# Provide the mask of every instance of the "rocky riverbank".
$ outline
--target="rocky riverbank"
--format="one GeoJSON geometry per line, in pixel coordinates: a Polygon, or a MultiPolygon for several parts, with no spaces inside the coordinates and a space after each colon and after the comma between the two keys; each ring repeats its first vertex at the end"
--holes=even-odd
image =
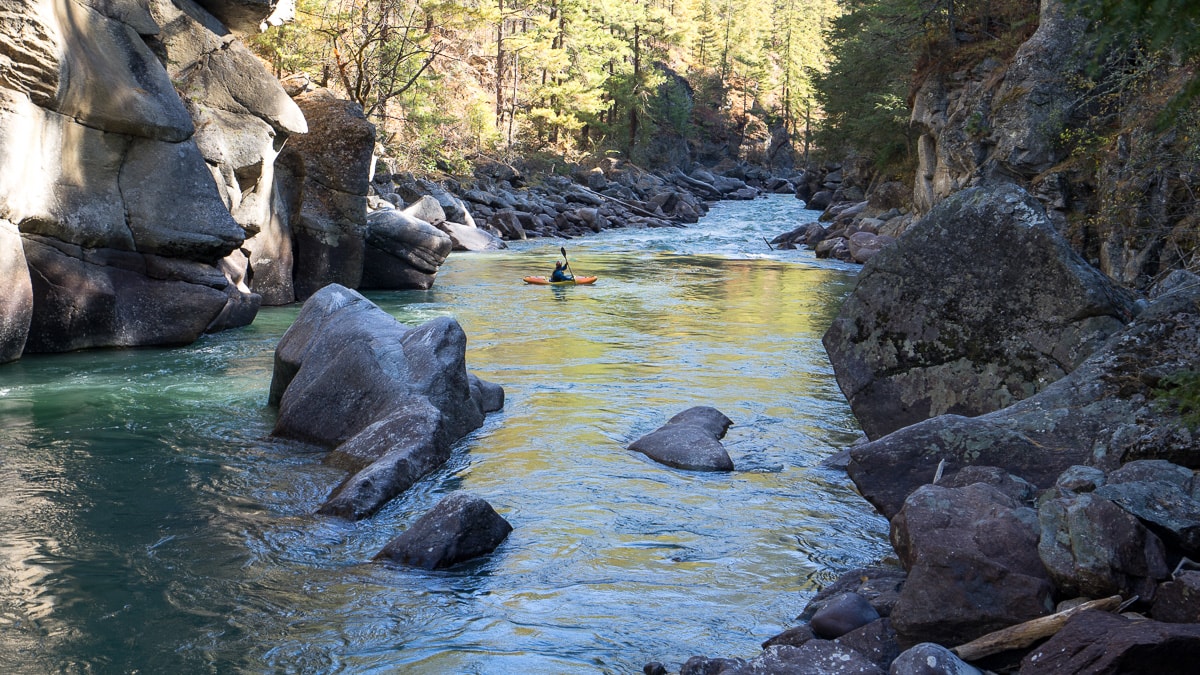
{"type": "MultiPolygon", "coordinates": [[[[678,670],[685,675],[725,673],[1050,673],[1191,672],[1190,656],[1200,653],[1200,435],[1194,413],[1195,374],[1200,368],[1200,277],[1178,270],[1140,299],[1088,266],[1060,237],[1037,200],[1015,185],[962,191],[938,205],[894,244],[866,262],[857,286],[824,338],[836,375],[868,437],[848,452],[844,465],[859,492],[888,519],[898,564],[850,571],[817,595],[797,617],[797,626],[765,642],[763,654],[752,659],[694,657],[678,670]]],[[[648,664],[645,672],[667,673],[663,664],[648,664]]]]}

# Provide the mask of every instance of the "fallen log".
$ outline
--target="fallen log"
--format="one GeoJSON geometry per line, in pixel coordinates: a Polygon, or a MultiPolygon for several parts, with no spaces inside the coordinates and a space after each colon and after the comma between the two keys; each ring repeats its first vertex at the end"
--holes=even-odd
{"type": "Polygon", "coordinates": [[[624,200],[599,193],[584,186],[576,185],[572,185],[573,189],[593,195],[603,200],[607,200],[621,205],[638,215],[654,218],[666,218],[666,216],[657,215],[649,211],[636,206],[624,200]]]}
{"type": "Polygon", "coordinates": [[[1051,636],[1058,632],[1073,615],[1090,610],[1110,611],[1118,609],[1122,604],[1121,596],[1115,595],[1106,598],[1090,601],[1060,612],[1035,619],[988,634],[950,650],[965,661],[973,661],[1002,652],[1027,647],[1040,640],[1051,636]]]}

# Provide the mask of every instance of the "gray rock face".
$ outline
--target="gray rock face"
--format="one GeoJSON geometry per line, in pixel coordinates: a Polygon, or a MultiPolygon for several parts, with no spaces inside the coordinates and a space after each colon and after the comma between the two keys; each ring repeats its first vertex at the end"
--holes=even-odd
{"type": "Polygon", "coordinates": [[[99,347],[188,344],[205,332],[230,301],[226,280],[213,266],[108,249],[88,250],[52,238],[28,235],[24,238],[26,255],[31,270],[34,305],[25,351],[31,353],[59,352],[99,347]]]}
{"type": "Polygon", "coordinates": [[[0,61],[13,65],[0,74],[0,218],[17,227],[33,282],[18,275],[5,280],[8,297],[25,298],[23,289],[34,288],[27,321],[26,351],[53,351],[90,347],[177,344],[193,341],[201,332],[249,323],[261,299],[248,286],[243,241],[270,221],[274,153],[288,134],[305,131],[305,118],[253,55],[207,12],[188,1],[51,2],[47,0],[11,0],[0,9],[0,61]],[[154,52],[142,36],[153,36],[154,52]]]}
{"type": "Polygon", "coordinates": [[[29,273],[20,237],[15,226],[0,218],[0,287],[6,290],[0,297],[0,364],[18,359],[24,350],[32,314],[33,295],[29,273]]]}
{"type": "Polygon", "coordinates": [[[466,373],[464,333],[452,318],[439,318],[412,329],[404,326],[356,292],[331,284],[310,298],[277,347],[269,402],[280,407],[274,434],[335,449],[328,462],[354,473],[335,490],[319,512],[354,519],[365,518],[447,460],[451,444],[482,424],[484,414],[503,406],[503,390],[466,373]]]}
{"type": "Polygon", "coordinates": [[[367,235],[366,206],[370,170],[376,131],[357,104],[337,99],[327,90],[318,90],[295,98],[308,123],[310,133],[295,137],[283,151],[304,167],[305,178],[300,216],[292,225],[295,247],[295,291],[298,299],[307,298],[325,285],[335,283],[351,288],[360,287],[364,268],[367,235]]]}
{"type": "Polygon", "coordinates": [[[1038,202],[1015,185],[986,189],[965,190],[942,203],[900,240],[871,259],[823,340],[842,390],[869,438],[876,439],[899,428],[945,413],[973,416],[993,411],[1030,396],[1071,371],[1133,316],[1133,299],[1084,262],[1055,231],[1038,202]]]}
{"type": "Polygon", "coordinates": [[[627,449],[642,453],[658,462],[675,468],[705,471],[732,471],[735,466],[720,441],[732,421],[713,407],[697,406],[684,411],[671,418],[667,424],[633,442],[627,449]]]}
{"type": "Polygon", "coordinates": [[[961,77],[929,77],[915,93],[911,121],[921,135],[917,142],[918,166],[913,202],[922,215],[955,191],[995,180],[1008,181],[1013,176],[1034,176],[1062,159],[1058,136],[1072,106],[1077,102],[1090,53],[1086,22],[1068,16],[1061,0],[1042,1],[1037,32],[1020,47],[1008,66],[989,58],[961,77]]]}
{"type": "Polygon", "coordinates": [[[1036,513],[989,485],[978,483],[964,487],[949,489],[927,484],[911,494],[891,524],[891,541],[902,563],[910,572],[890,617],[902,645],[934,640],[955,644],[969,641],[987,633],[1044,615],[1053,610],[1052,586],[1037,552],[1038,533],[1036,513]]]}
{"type": "Polygon", "coordinates": [[[1158,621],[1136,620],[1103,612],[1089,611],[1073,616],[1057,634],[1027,654],[1022,661],[1020,671],[1022,675],[1046,675],[1066,673],[1086,673],[1098,675],[1116,675],[1120,673],[1154,673],[1164,675],[1186,675],[1195,671],[1195,656],[1200,653],[1200,625],[1163,623],[1158,621]]]}
{"type": "Polygon", "coordinates": [[[426,569],[441,569],[491,553],[512,531],[512,526],[485,501],[464,493],[456,493],[444,499],[403,533],[391,541],[374,558],[426,569]]]}
{"type": "Polygon", "coordinates": [[[1136,595],[1148,601],[1153,597],[1157,584],[1169,575],[1165,560],[1165,550],[1161,541],[1135,518],[1111,502],[1093,493],[1075,494],[1056,494],[1049,491],[1039,502],[1038,517],[1042,531],[1037,552],[1058,587],[1070,596],[1103,597],[1119,593],[1127,597],[1136,595]]]}
{"type": "Polygon", "coordinates": [[[1181,423],[1178,414],[1154,399],[1153,384],[1166,375],[1194,367],[1196,344],[1200,344],[1200,287],[1181,287],[1154,300],[1130,325],[1073,372],[1036,395],[997,412],[974,418],[945,416],[922,422],[851,450],[850,474],[860,492],[885,514],[894,514],[905,495],[931,480],[939,460],[947,459],[946,476],[970,464],[996,465],[1042,489],[1054,485],[1058,473],[1076,465],[1093,465],[1091,483],[1105,479],[1097,472],[1141,459],[1161,459],[1189,468],[1200,467],[1200,438],[1181,423]]]}
{"type": "Polygon", "coordinates": [[[431,287],[438,270],[453,248],[452,239],[429,223],[400,210],[384,209],[367,215],[367,230],[362,281],[362,288],[381,289],[427,289],[431,287]]]}

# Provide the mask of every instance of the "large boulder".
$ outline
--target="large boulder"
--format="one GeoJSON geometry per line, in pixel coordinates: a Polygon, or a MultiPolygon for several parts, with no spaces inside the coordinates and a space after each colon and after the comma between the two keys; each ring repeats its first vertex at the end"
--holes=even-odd
{"type": "Polygon", "coordinates": [[[383,209],[367,215],[367,231],[361,287],[372,289],[429,289],[439,268],[453,248],[452,239],[430,223],[415,217],[405,210],[383,209]]]}
{"type": "Polygon", "coordinates": [[[1090,465],[1107,471],[1138,459],[1162,459],[1191,469],[1200,468],[1200,436],[1194,433],[1157,387],[1165,376],[1195,368],[1200,337],[1200,285],[1186,283],[1158,296],[1132,323],[1072,373],[1033,396],[1004,409],[975,418],[944,416],[921,422],[850,450],[849,474],[861,493],[885,514],[894,514],[906,495],[932,479],[940,462],[945,459],[944,473],[949,476],[967,466],[981,464],[997,466],[1043,489],[1053,485],[1057,474],[1074,465],[1090,465]]]}
{"type": "Polygon", "coordinates": [[[427,398],[445,417],[446,430],[457,439],[482,424],[482,413],[472,396],[465,360],[466,337],[458,323],[449,317],[438,318],[416,328],[408,328],[353,290],[331,284],[309,299],[277,347],[270,399],[280,410],[273,434],[330,447],[337,446],[416,398],[427,398]]]}
{"type": "Polygon", "coordinates": [[[929,641],[959,643],[970,641],[987,633],[1048,614],[1054,609],[1053,587],[1038,555],[1037,513],[988,484],[978,483],[959,488],[946,488],[927,484],[911,494],[891,524],[891,541],[908,575],[890,619],[903,645],[929,641]]]}
{"type": "Polygon", "coordinates": [[[504,404],[500,388],[468,374],[465,363],[465,334],[453,318],[438,318],[414,328],[404,326],[355,291],[331,284],[309,298],[277,347],[269,401],[280,409],[273,434],[335,449],[328,462],[352,472],[320,509],[322,513],[354,519],[365,518],[447,460],[451,444],[481,425],[484,415],[504,404]]]}
{"type": "Polygon", "coordinates": [[[1117,593],[1127,597],[1137,596],[1146,601],[1153,599],[1157,584],[1168,577],[1164,547],[1161,541],[1135,518],[1115,504],[1094,493],[1076,494],[1061,490],[1048,491],[1039,501],[1038,518],[1042,529],[1038,550],[1044,565],[1059,589],[1069,597],[1106,597],[1117,593]]]}
{"type": "Polygon", "coordinates": [[[683,411],[670,419],[667,424],[633,442],[627,449],[641,453],[662,464],[676,468],[703,471],[732,471],[734,466],[724,446],[720,443],[732,421],[713,407],[697,406],[683,411]]]}
{"type": "Polygon", "coordinates": [[[1134,619],[1097,611],[1087,611],[1072,617],[1057,634],[1027,654],[1021,662],[1020,675],[1046,675],[1066,673],[1087,673],[1091,675],[1117,675],[1125,673],[1154,673],[1158,675],[1186,675],[1196,671],[1196,655],[1200,653],[1200,624],[1176,624],[1134,619]]]}
{"type": "Polygon", "coordinates": [[[374,559],[427,569],[442,569],[493,552],[514,528],[484,500],[465,493],[456,493],[444,499],[419,519],[406,531],[392,540],[376,555],[374,559]]]}
{"type": "Polygon", "coordinates": [[[945,413],[973,416],[995,411],[1034,394],[1072,371],[1133,315],[1133,299],[1080,258],[1057,233],[1039,203],[1018,186],[1006,185],[964,191],[947,200],[908,230],[903,238],[870,259],[823,340],[840,386],[868,437],[873,440],[902,427],[945,413]]]}

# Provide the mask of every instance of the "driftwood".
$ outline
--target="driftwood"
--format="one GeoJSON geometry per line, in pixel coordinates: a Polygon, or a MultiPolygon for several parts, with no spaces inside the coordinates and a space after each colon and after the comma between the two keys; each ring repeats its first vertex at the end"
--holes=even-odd
{"type": "Polygon", "coordinates": [[[601,199],[610,201],[621,205],[638,215],[665,220],[666,216],[653,213],[632,204],[624,200],[599,193],[584,186],[574,184],[573,188],[601,199]]]}
{"type": "Polygon", "coordinates": [[[1106,598],[1090,601],[1063,611],[1035,619],[988,634],[950,650],[965,661],[972,661],[1009,650],[1027,647],[1040,640],[1054,635],[1064,626],[1068,619],[1076,614],[1090,610],[1110,611],[1118,609],[1122,604],[1121,596],[1115,595],[1106,598]]]}

